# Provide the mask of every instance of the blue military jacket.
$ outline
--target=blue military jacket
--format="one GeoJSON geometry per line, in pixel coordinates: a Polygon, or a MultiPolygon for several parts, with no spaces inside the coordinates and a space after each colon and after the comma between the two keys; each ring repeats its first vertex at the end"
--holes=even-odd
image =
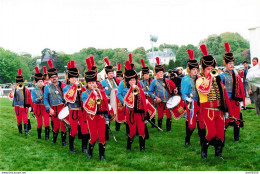
{"type": "Polygon", "coordinates": [[[56,86],[53,84],[51,84],[45,87],[44,92],[44,104],[46,108],[47,112],[51,107],[51,105],[54,106],[59,105],[64,103],[63,95],[62,90],[59,86],[61,82],[58,82],[58,85],[56,86]]]}
{"type": "MultiPolygon", "coordinates": [[[[73,110],[74,109],[81,109],[81,105],[80,96],[77,95],[75,103],[71,103],[67,102],[67,104],[68,108],[73,110]]],[[[71,88],[72,84],[68,85],[63,88],[63,94],[64,94],[71,88]]]]}
{"type": "Polygon", "coordinates": [[[167,102],[170,97],[167,91],[164,86],[166,84],[162,81],[164,80],[159,79],[159,80],[157,79],[155,80],[153,80],[150,85],[149,90],[148,92],[150,96],[154,99],[156,98],[154,97],[158,97],[160,98],[162,102],[167,102]]]}
{"type": "MultiPolygon", "coordinates": [[[[233,81],[232,74],[228,73],[230,72],[226,70],[224,72],[220,74],[220,77],[222,82],[225,86],[228,94],[229,99],[230,99],[232,95],[233,85],[233,81]]],[[[233,74],[233,71],[232,72],[233,74]]]]}
{"type": "Polygon", "coordinates": [[[124,85],[124,81],[121,81],[118,87],[117,92],[117,96],[122,105],[124,104],[124,98],[130,88],[125,88],[124,85]]]}
{"type": "Polygon", "coordinates": [[[187,102],[186,99],[191,97],[190,94],[194,95],[193,96],[192,99],[195,101],[197,101],[198,97],[198,92],[197,94],[195,79],[197,78],[192,78],[192,77],[188,75],[184,77],[183,77],[181,81],[181,89],[182,99],[186,102],[187,102]]]}
{"type": "Polygon", "coordinates": [[[31,96],[32,94],[32,100],[34,104],[44,104],[43,96],[44,98],[43,88],[39,88],[38,85],[36,88],[32,89],[31,96]],[[42,100],[39,99],[39,97],[42,97],[42,100]]]}
{"type": "Polygon", "coordinates": [[[103,80],[102,79],[101,83],[104,89],[107,96],[110,97],[110,92],[111,94],[112,89],[116,89],[118,87],[115,81],[115,78],[112,79],[114,80],[109,80],[108,78],[103,80]]]}

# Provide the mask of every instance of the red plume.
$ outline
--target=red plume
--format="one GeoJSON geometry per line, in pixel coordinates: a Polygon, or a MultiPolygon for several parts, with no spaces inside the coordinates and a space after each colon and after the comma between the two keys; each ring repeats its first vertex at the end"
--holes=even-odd
{"type": "Polygon", "coordinates": [[[140,59],[142,66],[143,67],[145,67],[145,63],[143,59],[140,59]]]}
{"type": "Polygon", "coordinates": [[[67,69],[70,69],[71,68],[70,63],[69,61],[67,64],[67,69]]]}
{"type": "Polygon", "coordinates": [[[122,70],[121,69],[121,63],[118,63],[118,71],[122,70]]]}
{"type": "Polygon", "coordinates": [[[73,59],[70,63],[70,67],[73,68],[75,68],[75,61],[73,59]]]}
{"type": "Polygon", "coordinates": [[[187,49],[187,50],[190,60],[194,60],[194,51],[190,49],[187,49]]]}
{"type": "Polygon", "coordinates": [[[131,53],[127,56],[129,56],[129,62],[132,63],[132,54],[131,53]]]}
{"type": "Polygon", "coordinates": [[[47,67],[45,66],[43,66],[43,73],[46,74],[47,74],[47,67]]]}
{"type": "Polygon", "coordinates": [[[225,42],[224,44],[226,52],[229,53],[230,53],[230,49],[231,50],[228,42],[225,42]]]}
{"type": "Polygon", "coordinates": [[[86,59],[86,65],[87,65],[89,72],[91,70],[92,66],[91,62],[89,58],[86,59]]]}
{"type": "Polygon", "coordinates": [[[92,56],[90,56],[90,59],[92,66],[95,66],[94,57],[92,56]]]}
{"type": "Polygon", "coordinates": [[[125,61],[125,66],[127,70],[130,70],[131,68],[130,62],[129,61],[125,61]]]}
{"type": "Polygon", "coordinates": [[[208,54],[207,48],[205,44],[201,44],[203,45],[200,45],[201,52],[202,52],[204,56],[207,56],[208,54]]]}
{"type": "Polygon", "coordinates": [[[36,75],[37,74],[40,73],[38,66],[34,66],[36,67],[34,68],[35,70],[36,75]]]}
{"type": "Polygon", "coordinates": [[[49,68],[53,68],[53,65],[52,60],[48,60],[48,63],[47,61],[49,68]]]}
{"type": "Polygon", "coordinates": [[[22,74],[22,69],[18,69],[18,76],[21,76],[22,74]]]}
{"type": "Polygon", "coordinates": [[[156,57],[156,61],[157,65],[160,65],[160,62],[159,57],[156,57]]]}
{"type": "Polygon", "coordinates": [[[104,58],[105,63],[106,61],[107,66],[111,65],[110,64],[108,58],[104,58]]]}

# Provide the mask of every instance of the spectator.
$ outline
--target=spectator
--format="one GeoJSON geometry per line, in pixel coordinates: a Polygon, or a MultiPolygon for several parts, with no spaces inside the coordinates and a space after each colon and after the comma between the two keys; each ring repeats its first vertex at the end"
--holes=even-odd
{"type": "MultiPolygon", "coordinates": [[[[245,93],[245,97],[247,97],[248,85],[246,78],[248,71],[250,68],[250,66],[249,66],[247,61],[245,61],[243,62],[244,68],[244,73],[243,84],[245,93]]],[[[254,102],[254,100],[252,94],[251,96],[249,95],[252,105],[254,102]]]]}
{"type": "Polygon", "coordinates": [[[242,78],[242,82],[244,77],[244,72],[242,68],[239,68],[239,70],[238,75],[242,78]]]}

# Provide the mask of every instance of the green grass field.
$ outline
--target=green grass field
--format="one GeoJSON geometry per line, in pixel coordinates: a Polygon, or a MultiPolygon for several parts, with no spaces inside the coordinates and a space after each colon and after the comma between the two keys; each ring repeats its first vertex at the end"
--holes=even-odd
{"type": "MultiPolygon", "coordinates": [[[[29,137],[25,137],[23,130],[23,135],[19,135],[18,132],[14,110],[11,106],[11,102],[7,99],[0,99],[0,171],[260,171],[260,140],[259,129],[260,117],[256,115],[255,110],[249,110],[243,111],[243,116],[246,121],[245,126],[240,132],[240,142],[235,143],[233,140],[233,127],[229,127],[226,133],[226,143],[222,154],[225,160],[222,161],[214,157],[214,149],[211,145],[208,150],[208,159],[202,160],[200,156],[201,149],[199,143],[199,139],[196,128],[191,138],[191,146],[187,147],[184,146],[185,130],[185,118],[175,121],[174,119],[171,132],[160,132],[148,125],[150,135],[150,139],[146,141],[146,152],[140,152],[139,149],[138,137],[134,139],[131,152],[126,152],[126,143],[125,126],[122,124],[120,132],[115,132],[114,123],[110,125],[118,141],[117,143],[113,140],[110,134],[110,140],[106,142],[106,161],[99,161],[98,147],[97,143],[93,152],[93,159],[88,159],[85,154],[81,153],[81,140],[76,139],[74,144],[77,154],[70,154],[68,145],[64,147],[61,146],[60,133],[56,144],[51,144],[52,132],[50,135],[50,141],[40,140],[37,139],[36,120],[31,117],[32,129],[29,137]]],[[[163,128],[165,131],[165,123],[166,119],[163,120],[163,128]]]]}

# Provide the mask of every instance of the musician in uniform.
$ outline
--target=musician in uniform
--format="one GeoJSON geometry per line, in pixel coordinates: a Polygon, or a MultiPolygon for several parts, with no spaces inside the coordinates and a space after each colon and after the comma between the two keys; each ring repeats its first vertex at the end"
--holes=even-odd
{"type": "Polygon", "coordinates": [[[185,144],[186,146],[190,145],[190,138],[193,132],[196,127],[196,123],[197,121],[198,132],[200,139],[201,146],[205,138],[206,133],[205,126],[202,116],[200,112],[200,108],[197,103],[198,99],[198,94],[196,88],[196,80],[198,79],[199,75],[197,75],[199,69],[199,65],[197,60],[194,59],[194,54],[193,50],[188,49],[187,51],[190,59],[187,63],[187,71],[188,75],[183,78],[182,77],[181,85],[181,89],[182,99],[186,102],[188,106],[186,108],[187,113],[186,124],[186,131],[185,144]]]}
{"type": "Polygon", "coordinates": [[[138,77],[136,71],[132,69],[129,61],[125,61],[125,66],[126,68],[124,76],[124,81],[121,81],[118,88],[117,95],[118,98],[122,105],[126,106],[126,116],[127,122],[129,126],[130,132],[128,136],[127,143],[127,145],[126,149],[131,151],[131,145],[136,134],[136,130],[138,130],[140,151],[144,151],[145,149],[145,124],[144,120],[149,119],[149,116],[146,116],[147,109],[146,104],[146,97],[140,84],[138,81],[138,77]]]}
{"type": "Polygon", "coordinates": [[[97,88],[97,74],[95,70],[92,70],[92,66],[89,64],[87,64],[88,70],[85,74],[85,81],[86,91],[82,93],[82,95],[83,107],[86,112],[86,114],[90,135],[88,154],[87,157],[92,159],[93,155],[93,149],[97,140],[98,137],[99,140],[99,154],[100,160],[105,160],[105,116],[103,115],[108,115],[109,113],[108,103],[106,95],[104,91],[97,88]]]}
{"type": "Polygon", "coordinates": [[[168,101],[169,97],[173,96],[173,95],[178,93],[178,91],[176,88],[175,84],[170,79],[166,78],[164,78],[164,67],[161,65],[160,64],[159,57],[156,57],[156,59],[157,65],[155,66],[156,80],[153,80],[150,85],[148,93],[154,99],[152,100],[156,99],[157,104],[158,116],[158,125],[161,129],[162,125],[162,123],[164,112],[165,112],[167,117],[166,126],[167,131],[171,131],[171,122],[172,124],[171,114],[169,110],[166,106],[166,102],[168,101]]]}
{"type": "Polygon", "coordinates": [[[212,55],[208,55],[206,45],[202,44],[200,47],[202,52],[204,56],[201,59],[201,67],[202,67],[201,71],[202,77],[198,78],[196,82],[196,87],[198,91],[199,97],[199,102],[201,110],[200,112],[202,115],[205,125],[206,125],[207,133],[201,149],[201,158],[207,158],[207,150],[209,145],[213,145],[215,148],[215,156],[222,159],[222,150],[224,146],[224,118],[223,113],[228,111],[230,115],[233,115],[232,111],[230,108],[230,104],[226,90],[218,74],[218,70],[214,69],[216,65],[216,59],[212,55]]]}
{"type": "Polygon", "coordinates": [[[42,125],[42,119],[44,119],[45,133],[45,140],[49,140],[49,133],[50,129],[49,126],[50,122],[49,119],[49,115],[46,111],[44,104],[43,95],[44,97],[44,85],[43,81],[44,77],[42,73],[40,73],[39,69],[36,65],[35,69],[34,82],[36,83],[36,87],[33,89],[32,90],[31,95],[32,93],[33,108],[37,121],[37,125],[38,139],[41,139],[42,125]]]}
{"type": "Polygon", "coordinates": [[[65,87],[63,88],[64,98],[67,103],[67,105],[69,109],[69,120],[71,129],[69,137],[69,148],[70,152],[74,153],[76,152],[74,148],[74,140],[78,130],[78,122],[80,125],[81,133],[82,133],[81,137],[82,141],[82,151],[83,153],[87,153],[87,144],[89,139],[88,128],[87,124],[86,115],[83,114],[83,109],[82,105],[81,94],[85,91],[86,91],[85,87],[78,80],[79,76],[79,72],[77,68],[75,66],[75,61],[72,60],[69,64],[68,71],[68,76],[69,84],[65,87]]]}
{"type": "MultiPolygon", "coordinates": [[[[244,107],[245,105],[245,95],[244,90],[243,83],[239,75],[234,72],[234,63],[235,59],[234,54],[230,52],[230,47],[228,42],[227,42],[223,45],[225,46],[226,52],[223,56],[223,65],[226,65],[226,70],[222,73],[220,75],[221,80],[224,85],[225,85],[228,95],[234,115],[235,119],[241,120],[239,119],[241,119],[240,102],[243,102],[244,107]]],[[[239,141],[240,121],[234,121],[234,119],[228,118],[226,118],[225,122],[225,126],[226,128],[230,125],[234,126],[234,141],[239,141]]]]}
{"type": "Polygon", "coordinates": [[[66,146],[66,128],[65,123],[58,118],[59,112],[63,109],[65,102],[64,98],[63,97],[63,93],[62,89],[67,85],[65,83],[58,81],[58,72],[56,68],[53,68],[52,60],[48,60],[48,65],[50,69],[48,71],[48,79],[50,79],[51,83],[52,84],[50,84],[44,88],[44,103],[46,110],[53,118],[54,125],[53,132],[53,143],[56,143],[57,138],[59,130],[61,127],[61,132],[62,146],[66,146]]]}
{"type": "Polygon", "coordinates": [[[25,136],[29,136],[28,119],[28,109],[32,104],[31,94],[28,88],[25,87],[24,82],[24,78],[22,75],[22,69],[18,69],[18,77],[17,75],[15,79],[16,83],[15,88],[13,92],[13,104],[17,120],[18,130],[21,135],[22,133],[22,121],[24,125],[25,136]]]}

